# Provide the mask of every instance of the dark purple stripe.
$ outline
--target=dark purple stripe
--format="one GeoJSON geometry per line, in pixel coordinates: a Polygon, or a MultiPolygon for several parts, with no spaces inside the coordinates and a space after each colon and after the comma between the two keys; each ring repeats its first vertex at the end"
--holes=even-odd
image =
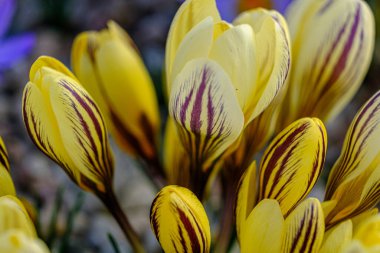
{"type": "MultiPolygon", "coordinates": [[[[309,123],[305,123],[295,129],[291,129],[279,138],[270,149],[270,150],[263,159],[262,164],[267,163],[267,165],[266,167],[261,170],[260,174],[262,174],[262,184],[267,185],[279,159],[280,159],[291,145],[305,132],[308,127],[309,123]],[[281,145],[276,145],[281,142],[286,135],[290,131],[292,131],[286,139],[281,145]],[[268,157],[273,149],[274,149],[272,156],[268,157]],[[268,162],[265,161],[269,158],[271,159],[268,162]]],[[[260,190],[260,200],[265,197],[265,191],[260,190]]],[[[283,167],[280,167],[278,172],[282,173],[283,167]]],[[[284,166],[284,164],[281,165],[284,166]]]]}
{"type": "Polygon", "coordinates": [[[314,205],[311,205],[309,210],[308,208],[306,213],[305,216],[309,213],[307,212],[311,212],[310,215],[307,227],[303,228],[305,231],[305,237],[303,243],[301,247],[300,252],[312,252],[313,242],[314,244],[317,233],[317,226],[312,226],[315,224],[316,225],[318,221],[319,217],[317,216],[314,223],[314,217],[315,209],[314,205]],[[308,244],[310,242],[309,246],[308,248],[308,244]],[[310,239],[311,237],[311,241],[310,239]]]}
{"type": "MultiPolygon", "coordinates": [[[[179,215],[180,220],[185,228],[188,235],[189,236],[192,250],[191,252],[202,252],[201,250],[200,243],[198,240],[198,238],[193,226],[192,226],[191,222],[181,208],[177,207],[176,209],[179,215]]],[[[196,220],[193,221],[196,222],[196,220]]],[[[183,248],[186,249],[186,247],[183,248]]]]}
{"type": "Polygon", "coordinates": [[[361,18],[361,7],[359,2],[357,5],[357,10],[355,14],[354,21],[353,25],[352,25],[348,39],[340,56],[338,61],[333,69],[333,73],[331,75],[329,80],[322,91],[322,94],[325,94],[332,86],[337,80],[340,76],[343,71],[346,67],[347,60],[354,41],[355,40],[358,29],[361,18]]]}
{"type": "Polygon", "coordinates": [[[202,124],[202,121],[200,120],[202,111],[202,104],[203,100],[202,98],[205,92],[207,82],[208,78],[208,71],[207,67],[204,67],[204,68],[201,75],[202,75],[202,79],[197,92],[196,93],[194,104],[191,112],[190,127],[191,131],[194,133],[200,133],[202,124]]]}

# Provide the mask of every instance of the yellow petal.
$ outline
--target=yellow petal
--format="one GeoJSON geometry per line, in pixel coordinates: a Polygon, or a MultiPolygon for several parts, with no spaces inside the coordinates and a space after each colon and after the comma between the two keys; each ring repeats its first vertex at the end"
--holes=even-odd
{"type": "Polygon", "coordinates": [[[89,94],[73,79],[59,71],[63,66],[55,69],[42,65],[38,58],[35,66],[42,66],[37,71],[34,65],[32,67],[35,71],[34,78],[25,87],[23,99],[23,116],[25,125],[30,136],[38,148],[63,168],[68,175],[81,187],[86,190],[98,191],[105,192],[105,185],[111,183],[113,172],[113,161],[111,151],[109,147],[107,134],[104,122],[101,114],[97,106],[89,94]]]}
{"type": "Polygon", "coordinates": [[[72,63],[74,71],[81,83],[89,92],[97,102],[106,120],[107,124],[117,143],[121,148],[131,154],[141,156],[146,159],[153,159],[156,155],[156,146],[160,123],[157,100],[155,93],[154,86],[144,65],[132,41],[124,30],[112,21],[108,23],[108,28],[98,32],[86,32],[79,35],[74,42],[72,52],[72,63]]]}
{"type": "Polygon", "coordinates": [[[171,77],[171,70],[173,66],[174,59],[177,53],[179,46],[186,35],[192,28],[207,17],[211,17],[214,22],[216,23],[220,21],[220,16],[216,6],[215,0],[186,0],[181,6],[178,10],[171,24],[166,44],[165,64],[166,72],[166,77],[169,78],[171,77]]]}
{"type": "Polygon", "coordinates": [[[360,110],[351,124],[346,136],[342,152],[329,175],[325,199],[328,200],[337,200],[337,205],[326,216],[326,222],[331,224],[345,218],[352,217],[373,207],[377,204],[380,198],[380,149],[378,144],[380,141],[380,131],[378,131],[380,120],[380,92],[377,92],[360,110]]]}
{"type": "Polygon", "coordinates": [[[238,240],[241,241],[241,231],[247,219],[254,207],[256,202],[257,194],[257,185],[258,185],[256,173],[257,173],[256,166],[256,161],[253,161],[246,171],[245,171],[237,188],[237,197],[235,210],[236,218],[236,227],[238,240]]]}
{"type": "Polygon", "coordinates": [[[380,141],[380,131],[378,131],[380,120],[380,92],[378,92],[368,100],[362,107],[356,115],[347,132],[341,154],[339,157],[330,173],[327,185],[326,199],[329,199],[338,186],[344,181],[355,177],[362,173],[369,168],[371,164],[380,159],[380,148],[378,144],[380,141]]]}
{"type": "Polygon", "coordinates": [[[10,173],[10,168],[9,164],[8,155],[5,145],[2,138],[0,136],[0,196],[10,195],[14,195],[15,197],[16,193],[15,189],[10,173]]]}
{"type": "Polygon", "coordinates": [[[294,2],[286,13],[292,40],[292,71],[287,99],[284,104],[283,119],[286,124],[298,118],[306,116],[318,117],[324,122],[332,118],[340,112],[357,91],[365,76],[371,61],[374,45],[374,17],[366,2],[361,0],[342,0],[334,1],[324,0],[318,1],[307,0],[294,2]]]}
{"type": "Polygon", "coordinates": [[[218,37],[214,43],[209,57],[217,62],[221,66],[231,79],[235,89],[240,106],[245,114],[245,118],[248,119],[250,115],[247,115],[249,106],[249,98],[253,91],[254,85],[253,85],[257,75],[257,68],[255,60],[256,54],[256,42],[252,28],[248,25],[238,25],[226,31],[218,37]]]}
{"type": "Polygon", "coordinates": [[[190,168],[189,159],[185,150],[183,147],[176,128],[175,121],[170,117],[168,117],[166,125],[165,135],[164,142],[164,148],[163,161],[166,172],[167,179],[169,184],[174,184],[183,186],[187,187],[190,186],[190,168]]]}
{"type": "Polygon", "coordinates": [[[177,186],[170,185],[163,188],[156,196],[151,206],[150,219],[152,229],[164,251],[168,253],[171,252],[209,252],[211,239],[208,219],[205,211],[201,203],[191,191],[186,188],[177,186]]]}
{"type": "Polygon", "coordinates": [[[0,196],[0,235],[5,232],[12,229],[17,229],[22,231],[26,235],[30,237],[36,237],[36,232],[34,226],[27,213],[23,205],[16,197],[9,195],[5,196],[0,196]]]}
{"type": "Polygon", "coordinates": [[[308,253],[318,252],[323,240],[324,232],[325,228],[323,214],[321,206],[318,200],[314,198],[309,198],[304,201],[292,211],[285,221],[285,235],[283,241],[282,252],[310,252],[308,253]]]}
{"type": "Polygon", "coordinates": [[[365,220],[360,223],[358,228],[354,235],[354,239],[361,241],[361,242],[366,248],[376,247],[380,250],[380,215],[376,215],[369,218],[365,220]]]}
{"type": "Polygon", "coordinates": [[[285,229],[285,224],[278,201],[274,200],[264,199],[258,203],[258,204],[249,215],[241,230],[240,242],[241,252],[244,253],[264,253],[281,252],[281,240],[284,235],[285,229]]]}
{"type": "Polygon", "coordinates": [[[353,232],[352,224],[351,220],[347,220],[333,227],[325,233],[324,240],[321,248],[319,252],[320,253],[333,253],[342,252],[343,250],[348,244],[352,239],[352,230],[353,232]]]}
{"type": "Polygon", "coordinates": [[[258,74],[251,86],[253,86],[249,95],[248,113],[249,117],[246,121],[249,122],[265,110],[272,101],[279,93],[286,81],[290,68],[290,42],[288,29],[286,23],[281,15],[274,11],[269,11],[262,9],[256,9],[241,14],[234,22],[234,24],[247,24],[251,26],[255,33],[255,44],[257,53],[254,66],[258,74]]]}
{"type": "Polygon", "coordinates": [[[174,59],[172,68],[170,72],[171,74],[166,85],[166,90],[168,95],[170,95],[174,80],[180,71],[181,71],[188,61],[198,58],[206,58],[209,54],[213,40],[214,24],[212,17],[207,17],[192,28],[186,35],[183,39],[178,48],[174,59]]]}
{"type": "Polygon", "coordinates": [[[189,62],[176,78],[170,98],[169,107],[169,113],[175,120],[179,130],[180,138],[193,164],[197,167],[201,167],[206,168],[232,144],[239,136],[243,127],[244,118],[237,99],[234,92],[230,79],[219,65],[213,61],[205,59],[197,59],[189,62]]]}
{"type": "Polygon", "coordinates": [[[48,253],[50,252],[44,242],[37,238],[32,238],[28,236],[22,231],[17,229],[13,229],[1,234],[0,235],[0,252],[15,253],[48,253]]]}
{"type": "Polygon", "coordinates": [[[260,167],[260,187],[259,200],[267,198],[276,199],[280,204],[282,212],[286,216],[293,208],[296,204],[306,197],[313,187],[321,172],[325,159],[327,144],[327,136],[326,131],[322,122],[315,118],[304,118],[295,122],[279,133],[266,150],[262,159],[260,167]]]}

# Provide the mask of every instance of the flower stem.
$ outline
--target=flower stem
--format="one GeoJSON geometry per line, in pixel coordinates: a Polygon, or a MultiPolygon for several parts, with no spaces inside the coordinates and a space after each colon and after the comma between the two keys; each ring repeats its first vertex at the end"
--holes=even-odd
{"type": "Polygon", "coordinates": [[[115,219],[124,233],[127,239],[130,243],[134,253],[144,253],[145,251],[137,234],[131,225],[126,215],[123,211],[114,193],[113,189],[110,187],[103,193],[97,193],[97,195],[101,200],[115,219]]]}

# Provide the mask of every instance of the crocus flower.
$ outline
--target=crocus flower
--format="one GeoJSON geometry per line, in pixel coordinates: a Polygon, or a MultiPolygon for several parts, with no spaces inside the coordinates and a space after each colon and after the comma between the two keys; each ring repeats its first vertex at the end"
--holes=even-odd
{"type": "Polygon", "coordinates": [[[295,122],[282,131],[277,136],[266,149],[260,164],[259,178],[257,181],[256,163],[255,161],[247,168],[237,189],[238,195],[236,205],[236,220],[238,236],[245,223],[247,218],[257,202],[266,199],[272,199],[276,200],[283,216],[287,216],[293,210],[295,206],[307,196],[316,182],[322,170],[325,159],[327,143],[326,131],[320,120],[309,118],[304,118],[295,122]]]}
{"type": "Polygon", "coordinates": [[[303,117],[317,117],[325,122],[339,113],[355,94],[362,82],[366,74],[370,64],[374,47],[374,17],[366,2],[361,0],[337,0],[333,1],[327,0],[320,1],[308,0],[297,0],[292,3],[288,10],[286,15],[292,40],[292,65],[289,83],[289,89],[285,99],[281,106],[281,117],[279,129],[297,119],[303,117]]]}
{"type": "Polygon", "coordinates": [[[82,86],[74,75],[59,61],[50,57],[44,56],[37,59],[33,64],[30,71],[30,80],[25,87],[23,97],[23,119],[29,135],[37,147],[46,155],[59,165],[76,184],[84,190],[94,193],[105,205],[118,222],[126,237],[130,242],[134,252],[145,252],[136,233],[131,226],[128,219],[122,210],[113,191],[112,183],[114,167],[112,154],[108,140],[108,134],[104,120],[99,108],[92,97],[82,86]]]}
{"type": "Polygon", "coordinates": [[[206,253],[210,251],[211,237],[209,222],[205,211],[201,203],[191,191],[183,187],[170,185],[163,188],[156,196],[152,204],[150,214],[150,219],[151,227],[159,242],[163,250],[168,253],[173,252],[206,253]]]}
{"type": "Polygon", "coordinates": [[[23,117],[25,125],[30,137],[39,149],[64,169],[73,181],[84,190],[91,191],[95,193],[103,193],[111,188],[113,173],[113,160],[111,151],[109,146],[107,132],[103,118],[98,107],[90,95],[79,83],[75,76],[59,61],[47,56],[36,59],[30,70],[30,80],[24,89],[23,102],[23,117]]]}
{"type": "Polygon", "coordinates": [[[380,90],[359,110],[352,122],[346,135],[341,154],[331,170],[327,183],[324,210],[326,218],[326,225],[331,226],[345,219],[351,218],[376,206],[380,199],[380,136],[380,90]]]}
{"type": "Polygon", "coordinates": [[[157,150],[160,125],[158,105],[153,83],[145,66],[133,42],[125,31],[113,21],[108,22],[108,28],[101,31],[90,31],[82,33],[76,37],[72,50],[72,64],[75,75],[94,98],[98,104],[106,120],[106,122],[115,140],[121,148],[130,154],[135,155],[149,161],[157,159],[158,154],[157,150]]]}
{"type": "Polygon", "coordinates": [[[169,99],[169,113],[175,120],[181,142],[189,156],[192,170],[191,175],[198,179],[200,174],[208,174],[219,156],[238,139],[244,127],[267,108],[282,87],[286,78],[290,60],[289,43],[282,22],[277,21],[271,13],[263,11],[259,14],[261,21],[252,26],[250,12],[237,20],[235,25],[228,24],[220,19],[214,0],[201,1],[197,0],[189,0],[184,3],[177,12],[170,29],[166,49],[166,62],[167,92],[169,99]]]}
{"type": "Polygon", "coordinates": [[[0,73],[12,66],[14,63],[22,58],[27,54],[28,54],[33,47],[35,43],[35,38],[34,34],[30,33],[17,34],[10,36],[6,36],[6,33],[10,25],[15,11],[16,5],[15,0],[0,0],[0,73]]]}

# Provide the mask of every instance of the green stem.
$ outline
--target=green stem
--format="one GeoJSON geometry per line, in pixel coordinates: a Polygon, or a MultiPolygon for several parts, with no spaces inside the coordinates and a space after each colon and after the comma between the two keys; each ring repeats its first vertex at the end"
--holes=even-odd
{"type": "Polygon", "coordinates": [[[112,188],[108,188],[105,193],[97,193],[97,195],[101,200],[115,219],[119,225],[127,239],[130,243],[134,253],[144,253],[145,251],[137,234],[131,225],[126,215],[123,211],[116,197],[112,188]]]}

